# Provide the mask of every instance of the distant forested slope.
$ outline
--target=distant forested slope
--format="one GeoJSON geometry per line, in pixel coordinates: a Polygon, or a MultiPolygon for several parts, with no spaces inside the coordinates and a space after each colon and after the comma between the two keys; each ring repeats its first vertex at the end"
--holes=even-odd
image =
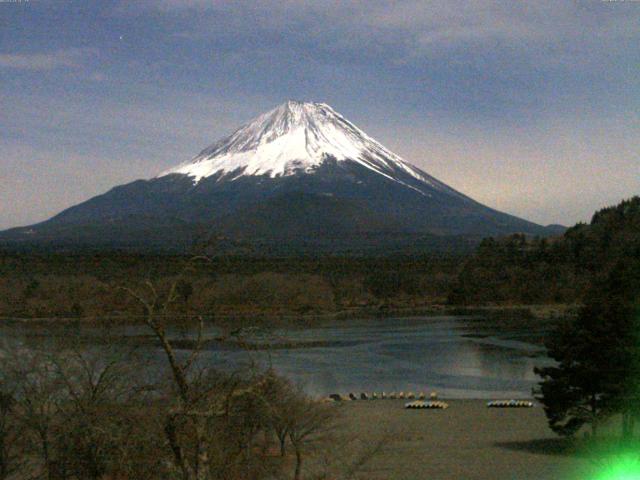
{"type": "Polygon", "coordinates": [[[640,197],[636,196],[615,206],[602,209],[594,214],[590,224],[580,223],[569,229],[561,237],[549,238],[528,238],[522,235],[514,235],[500,239],[484,239],[474,254],[465,262],[449,295],[449,302],[455,304],[514,303],[528,304],[537,303],[569,303],[580,302],[592,278],[607,272],[619,262],[623,262],[640,256],[640,197]]]}

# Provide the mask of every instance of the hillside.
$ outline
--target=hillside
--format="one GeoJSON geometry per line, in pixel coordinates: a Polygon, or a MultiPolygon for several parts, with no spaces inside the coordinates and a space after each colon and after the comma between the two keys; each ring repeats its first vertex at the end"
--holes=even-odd
{"type": "Polygon", "coordinates": [[[518,234],[501,239],[484,239],[474,254],[465,262],[449,297],[450,302],[454,304],[505,303],[572,303],[581,300],[592,278],[606,273],[618,263],[627,261],[632,258],[640,258],[640,197],[636,196],[617,205],[601,209],[594,214],[589,224],[580,223],[570,228],[560,237],[530,239],[518,234]]]}

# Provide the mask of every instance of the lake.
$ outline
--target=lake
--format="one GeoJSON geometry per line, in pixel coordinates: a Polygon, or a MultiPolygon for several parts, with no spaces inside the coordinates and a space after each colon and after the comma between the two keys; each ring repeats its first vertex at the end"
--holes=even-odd
{"type": "MultiPolygon", "coordinates": [[[[527,398],[538,381],[532,368],[551,364],[540,341],[545,332],[541,329],[531,332],[531,327],[503,326],[482,318],[443,316],[416,318],[396,318],[356,321],[311,328],[292,328],[255,332],[248,338],[259,342],[282,343],[286,345],[307,345],[302,348],[278,348],[266,350],[248,351],[226,344],[209,344],[202,354],[201,362],[224,369],[234,369],[252,363],[269,366],[303,386],[309,394],[323,396],[332,393],[397,391],[430,392],[437,391],[442,398],[527,398]]],[[[109,333],[139,344],[155,362],[164,362],[164,358],[144,327],[111,327],[109,333]]],[[[6,340],[22,342],[36,338],[47,341],[41,328],[11,323],[0,327],[0,334],[6,340]]],[[[89,341],[104,330],[82,328],[82,336],[89,341]]],[[[56,336],[65,335],[61,328],[47,329],[46,335],[56,336]]],[[[214,337],[221,332],[212,327],[206,330],[206,337],[214,337]]],[[[184,357],[190,353],[184,346],[179,355],[184,357]]],[[[172,335],[177,338],[180,334],[175,330],[172,335]]]]}

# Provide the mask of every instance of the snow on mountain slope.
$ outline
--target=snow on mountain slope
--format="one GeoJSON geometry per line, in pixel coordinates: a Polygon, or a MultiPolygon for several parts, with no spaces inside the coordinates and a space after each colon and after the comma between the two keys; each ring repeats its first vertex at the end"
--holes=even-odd
{"type": "Polygon", "coordinates": [[[221,179],[234,180],[242,176],[267,175],[272,178],[291,175],[302,172],[311,173],[327,159],[333,159],[338,162],[349,161],[355,162],[385,177],[415,190],[424,195],[429,194],[401,180],[403,173],[432,188],[460,195],[456,191],[405,161],[370,137],[326,104],[289,101],[259,116],[229,136],[220,140],[204,150],[193,159],[161,173],[160,177],[172,174],[184,174],[192,177],[195,184],[204,178],[219,174],[221,179]]]}

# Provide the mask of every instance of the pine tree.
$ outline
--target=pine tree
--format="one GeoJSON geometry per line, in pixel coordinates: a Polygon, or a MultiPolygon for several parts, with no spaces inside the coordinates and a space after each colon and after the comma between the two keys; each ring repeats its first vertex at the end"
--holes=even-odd
{"type": "Polygon", "coordinates": [[[592,284],[583,307],[576,318],[569,321],[557,329],[547,342],[548,354],[558,363],[554,367],[536,368],[536,373],[542,377],[539,400],[543,403],[550,427],[560,435],[572,435],[586,424],[590,424],[595,435],[599,421],[610,414],[623,414],[623,436],[632,436],[633,424],[639,410],[640,378],[640,262],[638,258],[620,259],[610,271],[592,284]]]}

